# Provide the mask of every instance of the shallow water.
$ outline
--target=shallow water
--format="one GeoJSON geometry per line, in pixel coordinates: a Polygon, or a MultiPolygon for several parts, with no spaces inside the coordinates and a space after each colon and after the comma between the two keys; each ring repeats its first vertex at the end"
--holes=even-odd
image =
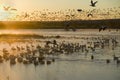
{"type": "Polygon", "coordinates": [[[119,29],[116,33],[116,29],[113,29],[109,31],[109,30],[99,32],[99,30],[97,29],[79,29],[76,31],[75,32],[71,30],[70,31],[66,31],[62,29],[20,29],[16,30],[0,30],[0,34],[6,33],[10,33],[11,35],[11,33],[16,34],[33,34],[48,35],[57,35],[72,36],[80,36],[84,35],[82,36],[86,35],[90,35],[88,36],[93,35],[95,36],[96,35],[120,35],[120,31],[119,29]]]}
{"type": "Polygon", "coordinates": [[[32,64],[28,65],[19,64],[12,66],[10,66],[7,64],[6,63],[0,64],[1,65],[0,68],[0,76],[2,79],[3,80],[7,80],[6,77],[7,76],[9,76],[9,80],[74,80],[72,79],[77,80],[119,80],[120,78],[120,67],[117,67],[117,66],[113,64],[109,64],[107,65],[104,63],[94,63],[90,61],[90,62],[73,61],[58,61],[54,63],[53,63],[50,65],[40,65],[36,67],[33,65],[32,64]]]}
{"type": "MultiPolygon", "coordinates": [[[[97,61],[91,61],[89,55],[88,55],[86,59],[85,56],[80,52],[73,55],[63,55],[57,56],[56,61],[53,63],[49,65],[41,65],[35,66],[32,64],[26,65],[18,63],[16,65],[10,66],[9,62],[0,63],[0,80],[119,80],[120,78],[120,66],[118,65],[113,61],[111,56],[115,53],[118,55],[120,55],[120,45],[119,43],[119,46],[112,50],[109,48],[101,49],[97,49],[96,51],[97,55],[95,55],[97,59],[100,59],[97,61]],[[111,61],[111,63],[110,64],[106,64],[105,59],[110,59],[111,61]],[[100,53],[106,53],[105,55],[100,53]]],[[[60,42],[65,40],[67,42],[79,42],[83,41],[82,43],[86,42],[85,41],[84,39],[76,39],[72,36],[85,37],[94,37],[98,36],[102,37],[107,36],[112,38],[116,37],[120,43],[120,31],[116,32],[115,30],[110,31],[112,32],[106,31],[102,32],[98,32],[98,30],[77,30],[76,32],[70,31],[67,32],[63,30],[30,30],[26,29],[28,30],[0,30],[0,32],[1,34],[6,33],[25,34],[23,33],[31,34],[50,35],[60,35],[70,37],[72,38],[66,39],[68,38],[62,39],[58,39],[56,40],[60,42]]],[[[7,44],[2,44],[2,41],[0,44],[0,50],[3,48],[9,48],[9,45],[7,44]]],[[[19,43],[14,43],[13,46],[17,44],[19,43]]],[[[26,44],[22,44],[20,45],[24,45],[26,44]]],[[[45,39],[40,39],[43,40],[45,39]]],[[[51,40],[53,40],[52,38],[51,40]]],[[[90,53],[92,53],[91,51],[90,53]]]]}

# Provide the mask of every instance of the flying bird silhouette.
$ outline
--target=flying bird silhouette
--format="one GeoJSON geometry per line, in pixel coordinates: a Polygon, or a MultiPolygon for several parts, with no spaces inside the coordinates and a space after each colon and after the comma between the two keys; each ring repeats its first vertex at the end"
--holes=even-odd
{"type": "Polygon", "coordinates": [[[106,26],[102,26],[99,28],[99,32],[103,30],[103,31],[107,29],[107,27],[106,26]]]}
{"type": "Polygon", "coordinates": [[[30,17],[29,16],[29,14],[27,13],[25,13],[24,18],[30,17]]]}
{"type": "Polygon", "coordinates": [[[102,27],[100,27],[99,30],[99,32],[102,31],[102,27]]]}
{"type": "Polygon", "coordinates": [[[96,4],[98,1],[93,2],[93,0],[91,0],[91,5],[89,6],[96,7],[96,4]]]}
{"type": "Polygon", "coordinates": [[[17,11],[17,9],[13,8],[9,7],[11,6],[4,7],[6,6],[3,7],[5,11],[17,11]]]}
{"type": "Polygon", "coordinates": [[[18,10],[14,8],[12,8],[9,10],[16,11],[18,10]]]}
{"type": "Polygon", "coordinates": [[[86,16],[89,17],[93,17],[93,15],[94,14],[90,13],[86,16]]]}
{"type": "Polygon", "coordinates": [[[3,7],[5,11],[9,11],[10,9],[9,5],[8,7],[3,6],[5,7],[3,7]]]}
{"type": "Polygon", "coordinates": [[[103,28],[103,31],[107,29],[107,27],[105,25],[103,28]]]}
{"type": "Polygon", "coordinates": [[[83,10],[81,9],[77,9],[78,12],[81,12],[83,10]]]}

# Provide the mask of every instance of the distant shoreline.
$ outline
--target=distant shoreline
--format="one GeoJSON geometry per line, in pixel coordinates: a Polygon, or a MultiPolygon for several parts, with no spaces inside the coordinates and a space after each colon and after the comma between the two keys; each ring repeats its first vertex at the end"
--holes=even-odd
{"type": "Polygon", "coordinates": [[[0,29],[65,29],[66,27],[72,29],[70,28],[83,29],[97,29],[101,26],[107,26],[108,28],[115,29],[120,29],[120,19],[107,19],[105,20],[79,20],[63,21],[0,21],[0,29]],[[69,25],[69,26],[66,25],[70,24],[69,25]]]}

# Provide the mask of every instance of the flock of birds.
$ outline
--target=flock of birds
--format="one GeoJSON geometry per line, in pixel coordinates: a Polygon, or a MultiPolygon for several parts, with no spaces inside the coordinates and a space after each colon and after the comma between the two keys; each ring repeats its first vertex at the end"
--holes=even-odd
{"type": "MultiPolygon", "coordinates": [[[[90,42],[87,37],[83,40],[88,40],[87,44],[73,43],[59,42],[55,40],[51,41],[45,41],[45,44],[42,46],[41,46],[38,44],[32,45],[34,44],[27,44],[23,46],[22,45],[18,45],[14,46],[14,47],[10,45],[10,52],[6,49],[8,48],[4,48],[0,51],[2,51],[3,55],[0,55],[0,63],[2,63],[6,61],[9,61],[10,65],[15,65],[18,61],[18,63],[22,63],[26,65],[29,64],[34,64],[35,66],[42,65],[47,64],[45,65],[50,65],[51,63],[56,61],[58,59],[54,56],[58,56],[63,54],[68,55],[74,54],[77,53],[84,53],[84,57],[89,56],[91,60],[94,61],[96,60],[95,54],[89,55],[90,51],[92,51],[92,53],[96,52],[97,48],[104,49],[107,47],[112,46],[113,51],[117,46],[118,48],[119,41],[118,43],[117,39],[106,38],[102,38],[98,37],[93,39],[95,39],[95,41],[92,41],[90,42]],[[13,52],[17,52],[14,54],[9,53],[12,51],[13,52]]],[[[28,13],[26,12],[22,15],[16,15],[15,18],[19,19],[23,18],[23,20],[33,20],[33,16],[34,18],[34,20],[39,20],[39,18],[37,19],[38,16],[41,16],[41,19],[44,20],[48,20],[47,16],[52,15],[54,16],[52,18],[48,18],[51,20],[59,20],[60,17],[64,15],[64,18],[61,20],[66,20],[77,19],[74,17],[83,16],[83,15],[79,14],[80,13],[87,13],[84,16],[88,17],[89,18],[94,17],[93,12],[97,12],[99,10],[94,9],[91,11],[85,11],[81,9],[77,9],[78,14],[76,16],[75,10],[69,10],[65,13],[61,11],[57,12],[49,12],[47,9],[48,13],[48,14],[44,11],[43,13],[38,11],[32,13],[28,13]],[[62,15],[58,17],[57,15],[62,15]],[[41,13],[41,15],[37,14],[40,13],[41,13]]],[[[120,56],[116,56],[114,53],[113,56],[112,56],[115,63],[118,65],[120,64],[120,56]]],[[[6,11],[17,11],[17,9],[8,6],[8,7],[3,6],[5,7],[2,8],[6,11]]],[[[99,1],[95,1],[91,0],[90,6],[92,7],[96,7],[96,5],[98,2],[99,1]]],[[[99,32],[103,30],[103,31],[107,29],[107,27],[106,26],[102,26],[99,28],[99,32]]],[[[106,63],[109,64],[112,60],[110,59],[105,59],[106,63]]],[[[103,13],[99,15],[105,15],[105,16],[107,15],[103,13]]],[[[110,8],[111,12],[113,12],[112,8],[111,10],[110,8]]],[[[25,44],[25,43],[26,42],[22,43],[25,44]]],[[[109,13],[108,10],[107,12],[109,13]]],[[[120,12],[119,15],[120,17],[120,12]]]]}
{"type": "MultiPolygon", "coordinates": [[[[8,18],[8,20],[19,20],[17,21],[21,20],[26,21],[26,20],[31,21],[54,21],[73,20],[82,19],[86,20],[93,19],[106,19],[119,18],[120,16],[120,14],[119,9],[113,8],[103,9],[104,10],[94,8],[98,2],[99,1],[95,1],[91,0],[90,5],[92,7],[94,7],[90,9],[92,10],[87,10],[79,9],[75,10],[77,9],[70,9],[63,11],[65,10],[54,11],[52,12],[47,9],[45,9],[42,11],[37,11],[29,12],[29,13],[27,12],[15,13],[15,15],[8,18]]],[[[17,12],[18,10],[9,6],[5,7],[3,7],[5,11],[15,11],[17,12]]]]}
{"type": "MultiPolygon", "coordinates": [[[[84,61],[88,61],[88,57],[90,61],[95,62],[99,61],[98,62],[98,63],[100,62],[108,64],[113,63],[118,66],[120,65],[120,55],[117,55],[115,52],[113,55],[109,54],[111,57],[111,59],[107,58],[106,59],[104,58],[102,59],[96,56],[97,55],[101,54],[103,57],[109,53],[105,53],[99,52],[101,53],[96,53],[98,49],[98,48],[103,50],[109,48],[111,46],[113,51],[114,50],[119,46],[118,38],[104,37],[84,37],[80,39],[82,39],[87,42],[85,43],[61,41],[54,40],[44,41],[44,44],[41,45],[41,42],[37,41],[32,41],[32,44],[31,41],[24,42],[24,41],[16,44],[16,42],[12,42],[12,44],[10,44],[7,42],[3,43],[6,44],[8,44],[10,49],[6,48],[2,48],[0,49],[0,53],[3,53],[2,55],[0,54],[0,65],[5,62],[9,62],[10,66],[13,66],[19,63],[20,64],[26,65],[33,64],[35,66],[45,65],[49,65],[54,63],[58,60],[61,60],[72,61],[68,59],[68,60],[61,57],[59,56],[64,55],[68,56],[71,55],[75,55],[80,56],[85,58],[81,58],[78,60],[84,61]],[[92,51],[92,55],[91,53],[92,51]]],[[[7,80],[9,80],[9,76],[6,76],[7,80]]],[[[0,44],[2,43],[1,41],[0,44]]]]}
{"type": "MultiPolygon", "coordinates": [[[[0,56],[0,63],[3,63],[5,61],[9,61],[10,63],[10,65],[15,65],[18,61],[18,63],[29,64],[34,64],[36,66],[40,64],[47,64],[47,65],[51,64],[51,63],[56,61],[58,59],[58,60],[61,58],[57,58],[60,56],[58,55],[69,55],[76,54],[76,53],[80,55],[81,57],[83,54],[83,52],[86,59],[86,56],[90,57],[90,59],[94,61],[95,60],[96,62],[97,57],[94,56],[100,54],[107,55],[107,53],[95,53],[98,48],[101,49],[105,49],[111,47],[112,47],[112,51],[113,50],[120,45],[119,44],[119,43],[117,39],[116,38],[100,37],[93,37],[89,38],[87,37],[82,39],[85,41],[88,41],[85,43],[71,42],[61,41],[63,42],[55,40],[45,41],[44,42],[41,47],[40,42],[36,43],[30,43],[24,42],[19,45],[14,45],[17,43],[11,43],[13,44],[9,45],[10,49],[4,48],[1,50],[3,54],[1,55],[0,56]],[[90,54],[91,52],[92,50],[92,54],[90,54]],[[92,42],[91,40],[92,38],[92,42]],[[57,55],[58,57],[56,57],[57,55]],[[82,54],[79,54],[80,53],[82,54]]],[[[113,54],[113,59],[116,63],[117,65],[120,64],[120,56],[116,55],[117,54],[113,54]]],[[[106,63],[110,63],[112,60],[112,59],[107,59],[106,57],[106,63]]]]}
{"type": "MultiPolygon", "coordinates": [[[[9,6],[5,6],[3,7],[5,11],[17,11],[17,9],[15,8],[13,8],[9,6]]],[[[96,7],[96,3],[99,1],[95,1],[95,2],[92,0],[91,1],[91,5],[89,6],[96,7]]],[[[78,11],[83,11],[79,9],[78,11]]]]}
{"type": "MultiPolygon", "coordinates": [[[[99,1],[95,1],[95,2],[92,0],[91,1],[91,5],[89,6],[96,7],[96,3],[99,1]]],[[[89,16],[93,17],[92,13],[90,13],[86,15],[88,16],[86,17],[91,17],[89,16]]],[[[79,12],[80,12],[83,10],[81,9],[76,10],[79,12]]]]}

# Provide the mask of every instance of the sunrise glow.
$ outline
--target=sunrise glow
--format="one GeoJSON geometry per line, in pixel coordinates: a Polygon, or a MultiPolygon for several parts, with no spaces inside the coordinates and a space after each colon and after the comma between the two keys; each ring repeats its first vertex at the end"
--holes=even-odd
{"type": "Polygon", "coordinates": [[[102,0],[98,1],[97,6],[95,7],[91,7],[90,4],[90,0],[58,0],[1,0],[0,13],[0,20],[3,21],[42,21],[52,21],[56,20],[59,21],[67,19],[69,20],[70,18],[66,18],[66,15],[74,15],[74,18],[71,18],[74,19],[79,19],[86,20],[91,19],[86,16],[91,11],[95,9],[94,13],[94,17],[92,19],[103,19],[120,18],[120,8],[119,6],[120,0],[110,0],[112,1],[106,0],[102,0]],[[84,11],[78,14],[77,9],[81,9],[84,11]],[[5,8],[10,8],[7,10],[5,10],[5,8]],[[44,14],[46,15],[43,15],[44,14]]]}

